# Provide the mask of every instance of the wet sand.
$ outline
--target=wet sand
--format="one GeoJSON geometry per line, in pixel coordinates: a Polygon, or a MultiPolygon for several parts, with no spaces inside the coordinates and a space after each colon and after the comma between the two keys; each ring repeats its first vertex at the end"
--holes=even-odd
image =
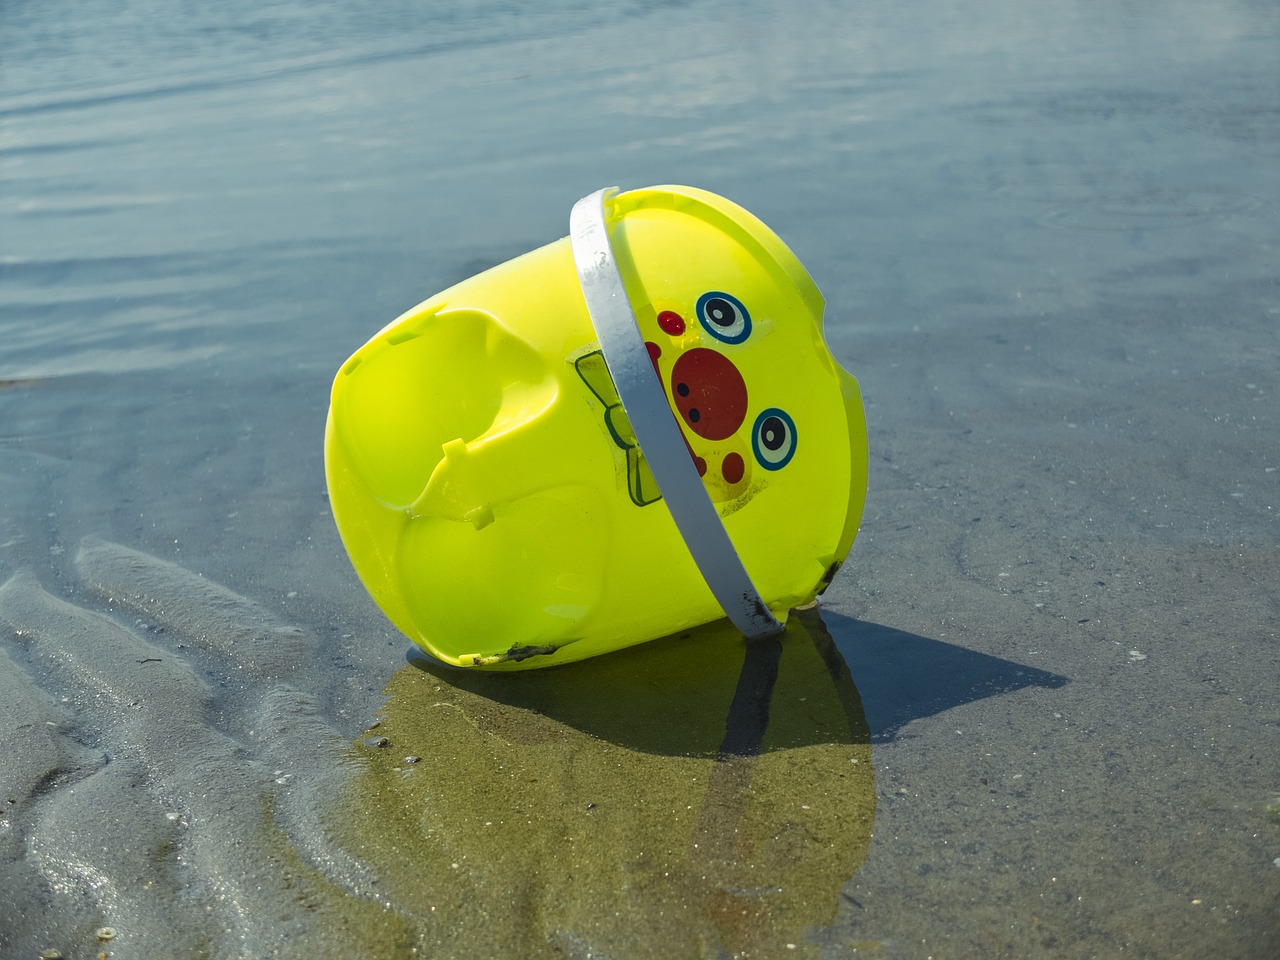
{"type": "Polygon", "coordinates": [[[928,16],[815,4],[810,18],[710,3],[659,9],[640,5],[581,24],[568,3],[529,21],[353,22],[338,4],[268,16],[242,10],[245,32],[195,18],[170,36],[94,11],[50,43],[35,15],[0,14],[23,55],[0,72],[0,412],[0,956],[465,957],[1176,957],[1271,958],[1280,943],[1280,484],[1276,196],[1280,196],[1276,13],[1249,4],[1176,4],[1167,12],[930,5],[928,16]],[[385,321],[448,283],[564,234],[569,205],[598,185],[689,181],[740,201],[789,241],[828,297],[827,335],[866,399],[872,467],[867,512],[851,557],[817,611],[801,615],[777,647],[749,647],[720,627],[542,675],[486,677],[429,667],[374,609],[345,560],[325,499],[321,442],[330,379],[344,358],[385,321]],[[92,36],[125,37],[149,57],[94,60],[92,36]],[[685,70],[652,70],[654,50],[685,70]]]}

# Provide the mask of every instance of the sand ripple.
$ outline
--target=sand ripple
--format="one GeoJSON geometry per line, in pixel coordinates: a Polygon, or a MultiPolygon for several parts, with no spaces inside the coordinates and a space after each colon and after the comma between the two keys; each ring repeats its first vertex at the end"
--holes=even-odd
{"type": "Polygon", "coordinates": [[[30,572],[18,572],[0,587],[0,622],[14,637],[13,656],[0,653],[0,716],[13,759],[3,765],[4,829],[0,836],[4,890],[0,940],[16,956],[36,956],[41,949],[87,950],[102,925],[117,928],[111,956],[340,956],[354,935],[385,941],[400,925],[368,896],[370,884],[358,864],[324,844],[314,815],[324,791],[306,772],[332,770],[334,754],[346,745],[319,713],[311,697],[279,680],[312,643],[302,632],[282,624],[247,599],[161,560],[103,541],[86,541],[75,565],[109,609],[89,609],[48,593],[30,572]],[[236,670],[238,711],[212,693],[225,665],[236,670]],[[111,611],[114,606],[144,613],[148,622],[125,626],[111,611]]]}

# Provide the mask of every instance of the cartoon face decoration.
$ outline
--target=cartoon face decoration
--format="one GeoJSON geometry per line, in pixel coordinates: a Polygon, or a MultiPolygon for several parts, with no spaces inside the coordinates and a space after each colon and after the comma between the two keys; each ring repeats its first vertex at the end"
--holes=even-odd
{"type": "Polygon", "coordinates": [[[796,451],[796,429],[791,417],[780,408],[769,407],[748,422],[748,414],[757,399],[733,356],[752,349],[754,328],[751,309],[735,295],[723,290],[707,290],[682,311],[667,303],[655,316],[656,335],[645,342],[678,419],[692,458],[714,502],[721,503],[741,497],[749,488],[758,468],[770,472],[784,468],[796,451]]]}
{"type": "MultiPolygon", "coordinates": [[[[761,486],[770,472],[782,470],[789,464],[797,451],[797,429],[793,418],[782,407],[766,406],[748,424],[748,415],[756,398],[731,354],[735,348],[750,349],[753,332],[752,313],[741,299],[724,290],[708,290],[690,304],[666,301],[643,312],[652,322],[641,319],[649,355],[675,413],[691,457],[714,503],[724,503],[742,497],[750,488],[754,477],[761,486]]],[[[628,485],[634,502],[642,506],[661,498],[640,453],[599,350],[594,350],[576,362],[579,374],[606,408],[606,421],[615,443],[628,454],[628,485]]]]}

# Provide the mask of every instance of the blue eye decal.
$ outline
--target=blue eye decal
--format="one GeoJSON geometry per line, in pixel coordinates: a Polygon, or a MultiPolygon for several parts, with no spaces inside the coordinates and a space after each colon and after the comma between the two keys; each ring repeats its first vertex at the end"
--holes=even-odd
{"type": "Polygon", "coordinates": [[[795,454],[797,437],[794,421],[787,413],[777,408],[769,408],[760,413],[753,425],[751,443],[756,460],[767,470],[779,470],[787,465],[795,454]]]}
{"type": "Polygon", "coordinates": [[[751,321],[748,311],[741,301],[729,294],[717,291],[712,291],[703,294],[698,300],[696,306],[697,317],[702,327],[716,339],[729,344],[743,343],[751,334],[751,321]]]}

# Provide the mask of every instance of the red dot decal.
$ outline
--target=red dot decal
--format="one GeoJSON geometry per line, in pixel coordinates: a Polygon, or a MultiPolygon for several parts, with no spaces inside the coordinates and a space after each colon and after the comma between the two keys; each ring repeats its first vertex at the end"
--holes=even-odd
{"type": "Polygon", "coordinates": [[[652,342],[646,341],[646,348],[651,360],[655,372],[661,377],[661,372],[658,361],[661,354],[661,350],[659,346],[652,342]]]}
{"type": "Polygon", "coordinates": [[[682,433],[682,438],[685,443],[686,449],[694,463],[700,477],[705,476],[707,469],[707,464],[705,459],[700,456],[695,452],[690,444],[688,438],[682,433]]]}
{"type": "Polygon", "coordinates": [[[667,310],[659,313],[657,317],[657,321],[660,328],[666,333],[671,336],[678,336],[684,333],[686,327],[684,319],[677,313],[667,310]]]}
{"type": "Polygon", "coordinates": [[[737,452],[729,454],[724,458],[721,469],[722,475],[725,481],[730,484],[735,484],[742,480],[745,470],[744,460],[737,452]]]}

